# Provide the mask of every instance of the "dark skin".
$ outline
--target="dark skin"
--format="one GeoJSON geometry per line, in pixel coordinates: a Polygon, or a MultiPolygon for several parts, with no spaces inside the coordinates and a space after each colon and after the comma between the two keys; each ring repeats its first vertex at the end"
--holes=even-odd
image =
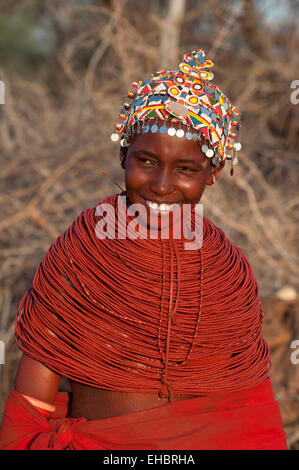
{"type": "MultiPolygon", "coordinates": [[[[131,142],[128,149],[122,149],[121,153],[122,165],[125,171],[125,179],[127,195],[131,203],[140,203],[146,205],[146,201],[151,201],[159,204],[164,203],[195,204],[199,202],[207,184],[212,184],[213,176],[217,176],[219,171],[212,167],[211,162],[202,152],[198,142],[188,141],[184,138],[173,137],[166,134],[149,134],[136,136],[131,142]]],[[[75,382],[71,382],[72,388],[72,405],[71,416],[89,419],[98,419],[115,416],[160,406],[168,402],[168,398],[160,398],[157,393],[137,393],[102,390],[75,382]]],[[[52,404],[59,389],[61,377],[41,363],[23,355],[19,365],[15,381],[15,389],[19,392],[52,404]]],[[[191,395],[174,395],[175,400],[191,398],[191,395]]]]}
{"type": "Polygon", "coordinates": [[[202,153],[199,142],[188,141],[184,138],[173,137],[166,134],[149,134],[138,136],[133,139],[128,149],[122,150],[123,161],[122,165],[125,170],[125,181],[127,194],[131,202],[143,204],[148,200],[153,202],[169,204],[173,203],[186,204],[195,204],[199,202],[207,184],[212,183],[212,178],[216,173],[216,169],[211,165],[211,161],[202,153]]]}

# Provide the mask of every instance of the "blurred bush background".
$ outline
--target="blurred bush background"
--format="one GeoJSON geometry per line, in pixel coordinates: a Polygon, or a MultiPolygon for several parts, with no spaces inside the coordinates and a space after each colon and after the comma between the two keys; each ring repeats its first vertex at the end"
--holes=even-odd
{"type": "Polygon", "coordinates": [[[242,248],[252,264],[259,286],[265,313],[264,335],[270,346],[272,361],[272,381],[281,409],[290,449],[299,448],[299,365],[290,363],[291,342],[299,339],[298,282],[298,136],[298,104],[291,99],[292,92],[299,98],[291,84],[298,77],[298,0],[117,0],[1,0],[0,5],[0,78],[5,86],[5,104],[0,105],[1,204],[0,233],[0,339],[5,343],[5,364],[1,366],[1,387],[0,416],[12,385],[21,353],[14,344],[14,321],[20,299],[31,285],[35,270],[48,247],[83,209],[95,206],[102,198],[119,191],[116,182],[123,187],[123,173],[119,164],[118,147],[110,141],[110,136],[132,83],[159,69],[176,67],[186,51],[201,47],[214,62],[215,83],[227,94],[242,113],[242,118],[240,163],[231,178],[228,168],[224,168],[215,186],[207,188],[203,199],[205,215],[222,228],[232,240],[242,248]]]}

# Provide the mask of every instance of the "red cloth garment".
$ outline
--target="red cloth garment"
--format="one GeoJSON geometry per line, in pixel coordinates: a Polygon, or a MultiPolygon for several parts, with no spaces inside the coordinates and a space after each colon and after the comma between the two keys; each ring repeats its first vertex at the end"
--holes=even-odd
{"type": "Polygon", "coordinates": [[[103,419],[89,421],[83,418],[66,418],[68,394],[59,392],[55,403],[56,409],[54,418],[46,419],[19,393],[12,391],[7,401],[0,433],[0,450],[44,450],[49,449],[64,450],[122,450],[126,449],[167,450],[287,450],[287,445],[278,404],[274,399],[270,378],[256,387],[238,392],[232,392],[216,397],[202,397],[176,401],[151,409],[103,419]]]}

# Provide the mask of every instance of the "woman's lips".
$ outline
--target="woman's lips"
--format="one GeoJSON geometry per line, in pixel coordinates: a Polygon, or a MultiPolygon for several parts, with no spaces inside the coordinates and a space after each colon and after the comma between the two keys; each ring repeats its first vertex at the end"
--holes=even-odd
{"type": "Polygon", "coordinates": [[[165,213],[170,211],[173,210],[176,204],[177,203],[172,203],[170,204],[166,203],[162,203],[158,204],[158,203],[147,200],[146,199],[146,204],[151,210],[165,213]]]}
{"type": "MultiPolygon", "coordinates": [[[[183,202],[159,202],[144,198],[145,197],[139,196],[139,197],[143,201],[139,203],[146,206],[149,209],[154,212],[159,213],[167,213],[174,210],[178,208],[181,210],[183,206],[183,202]]],[[[128,205],[132,204],[132,203],[129,198],[128,201],[128,205]]],[[[133,204],[138,204],[137,201],[133,204]]]]}

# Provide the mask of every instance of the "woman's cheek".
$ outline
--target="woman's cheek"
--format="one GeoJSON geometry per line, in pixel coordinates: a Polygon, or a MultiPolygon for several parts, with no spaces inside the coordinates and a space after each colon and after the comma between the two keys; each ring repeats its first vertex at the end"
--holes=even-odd
{"type": "Polygon", "coordinates": [[[149,173],[144,171],[141,169],[134,166],[130,166],[126,169],[125,176],[125,180],[127,185],[133,186],[137,186],[146,182],[150,179],[149,177],[149,173]]]}

